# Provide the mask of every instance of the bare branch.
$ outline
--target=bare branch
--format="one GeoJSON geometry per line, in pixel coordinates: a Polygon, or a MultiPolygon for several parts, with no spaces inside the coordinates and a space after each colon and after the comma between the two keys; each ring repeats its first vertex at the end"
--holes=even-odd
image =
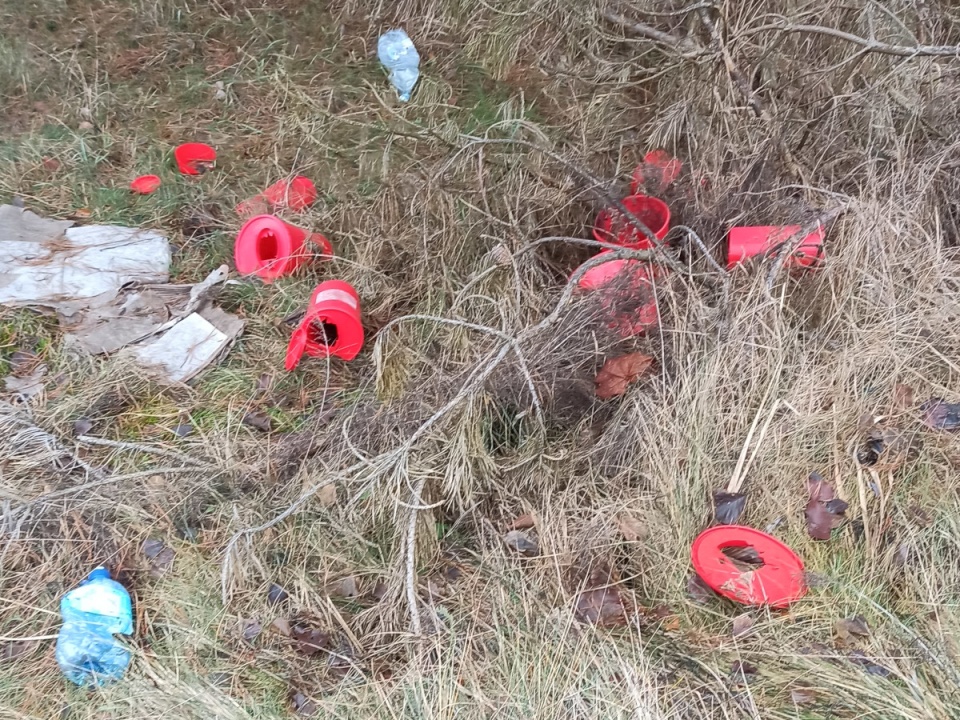
{"type": "Polygon", "coordinates": [[[823,26],[802,24],[782,23],[753,28],[750,34],[767,30],[775,30],[785,33],[798,33],[817,34],[835,38],[860,46],[866,51],[900,57],[914,57],[927,56],[960,58],[960,45],[952,46],[945,46],[917,45],[913,46],[895,45],[861,37],[838,29],[823,26]]]}
{"type": "Polygon", "coordinates": [[[688,38],[683,38],[657,29],[649,25],[634,21],[613,10],[608,10],[603,12],[604,19],[629,31],[634,34],[673,48],[685,55],[695,55],[702,54],[705,49],[697,42],[688,38]]]}

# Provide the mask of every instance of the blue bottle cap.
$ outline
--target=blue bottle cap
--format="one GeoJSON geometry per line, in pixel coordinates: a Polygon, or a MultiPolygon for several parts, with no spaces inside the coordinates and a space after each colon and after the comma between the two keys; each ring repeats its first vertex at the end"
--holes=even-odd
{"type": "Polygon", "coordinates": [[[104,567],[100,566],[91,571],[88,576],[87,581],[91,581],[97,579],[110,579],[110,574],[108,570],[104,567]]]}

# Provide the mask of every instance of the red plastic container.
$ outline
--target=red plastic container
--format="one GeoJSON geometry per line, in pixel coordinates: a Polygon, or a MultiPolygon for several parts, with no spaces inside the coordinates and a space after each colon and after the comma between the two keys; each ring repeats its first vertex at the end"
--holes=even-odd
{"type": "MultiPolygon", "coordinates": [[[[786,241],[792,246],[796,244],[798,239],[793,236],[801,230],[801,226],[762,226],[734,227],[730,229],[728,237],[728,269],[751,258],[765,255],[775,250],[786,241]]],[[[823,257],[824,230],[822,226],[815,231],[806,236],[791,257],[786,260],[785,267],[796,268],[807,268],[815,266],[823,257]]]]}
{"type": "Polygon", "coordinates": [[[348,361],[355,358],[363,347],[364,335],[361,319],[359,297],[354,288],[344,281],[331,280],[322,283],[315,289],[303,319],[292,335],[286,354],[285,366],[288,371],[294,370],[304,354],[314,357],[336,356],[348,361]]]}
{"type": "MultiPolygon", "coordinates": [[[[310,259],[312,254],[306,248],[308,237],[305,230],[289,224],[274,215],[259,215],[247,221],[240,229],[235,244],[235,264],[239,273],[246,275],[255,274],[266,282],[270,282],[279,277],[293,272],[310,259]]],[[[332,247],[327,239],[319,234],[311,234],[309,240],[318,246],[322,255],[332,256],[332,247]]]]}
{"type": "Polygon", "coordinates": [[[674,182],[681,172],[683,166],[681,161],[673,157],[664,150],[660,149],[649,152],[645,155],[644,160],[633,172],[631,186],[631,191],[634,195],[642,194],[644,190],[659,192],[665,189],[674,182]]]}
{"type": "Polygon", "coordinates": [[[209,145],[202,143],[185,143],[175,148],[174,155],[178,168],[182,174],[197,176],[213,168],[216,160],[216,150],[209,145]]]}
{"type": "Polygon", "coordinates": [[[311,180],[303,176],[296,176],[289,181],[282,180],[275,183],[262,192],[262,196],[269,204],[279,207],[286,207],[294,211],[299,212],[313,204],[317,196],[316,187],[311,180]]]}
{"type": "MultiPolygon", "coordinates": [[[[630,223],[629,219],[623,215],[615,207],[602,210],[597,217],[593,234],[598,241],[616,244],[633,249],[652,249],[652,242],[630,223]]],[[[670,220],[670,209],[663,201],[653,197],[642,195],[632,195],[622,201],[625,207],[659,239],[663,239],[669,230],[670,220]]]]}
{"type": "Polygon", "coordinates": [[[133,192],[140,194],[150,194],[157,190],[161,184],[161,178],[156,175],[144,175],[136,178],[131,182],[130,187],[133,192]]]}
{"type": "Polygon", "coordinates": [[[691,553],[692,563],[698,575],[716,592],[735,601],[749,605],[769,605],[776,608],[785,607],[806,594],[807,588],[804,577],[804,567],[800,558],[786,545],[772,536],[749,527],[732,525],[712,527],[700,534],[693,543],[691,553]],[[736,566],[730,557],[723,553],[723,548],[741,548],[752,547],[763,562],[761,567],[745,572],[736,566]]]}
{"type": "MultiPolygon", "coordinates": [[[[664,271],[649,263],[626,259],[615,259],[600,264],[587,271],[579,281],[579,289],[598,292],[603,309],[610,317],[609,326],[618,330],[625,337],[640,335],[658,326],[660,319],[655,293],[655,279],[665,275],[664,271]]],[[[614,250],[605,250],[594,257],[614,254],[614,250]]]]}

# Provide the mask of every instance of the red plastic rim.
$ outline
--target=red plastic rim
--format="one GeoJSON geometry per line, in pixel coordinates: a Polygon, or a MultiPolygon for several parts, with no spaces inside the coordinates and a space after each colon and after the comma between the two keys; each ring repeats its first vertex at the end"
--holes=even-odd
{"type": "Polygon", "coordinates": [[[747,605],[768,605],[779,608],[785,607],[807,593],[803,563],[793,550],[777,539],[765,533],[745,526],[726,525],[711,528],[700,534],[692,544],[691,559],[697,574],[716,592],[728,598],[747,605]],[[723,552],[723,548],[741,548],[752,547],[764,564],[755,570],[743,571],[723,552]]]}
{"type": "Polygon", "coordinates": [[[262,192],[262,197],[273,206],[284,207],[299,212],[313,204],[317,196],[317,191],[313,182],[305,176],[296,176],[289,181],[282,180],[275,183],[262,192]]]}
{"type": "Polygon", "coordinates": [[[182,174],[197,176],[213,168],[216,160],[216,150],[209,145],[202,143],[186,143],[178,146],[174,151],[174,156],[179,170],[182,174]]]}
{"type": "Polygon", "coordinates": [[[161,184],[161,178],[156,175],[143,175],[134,179],[130,184],[130,189],[134,192],[140,194],[150,194],[157,190],[161,184]]]}
{"type": "MultiPolygon", "coordinates": [[[[580,289],[586,291],[598,291],[603,309],[610,319],[609,326],[618,330],[624,338],[643,334],[647,331],[658,326],[660,321],[653,280],[662,274],[655,266],[637,260],[615,259],[600,264],[587,271],[578,283],[580,289]]],[[[605,250],[594,257],[614,254],[614,250],[605,250]]]]}
{"type": "MultiPolygon", "coordinates": [[[[622,215],[617,208],[606,208],[598,214],[593,233],[595,238],[601,242],[613,243],[634,249],[650,249],[652,245],[651,241],[630,223],[629,219],[622,215]]],[[[649,228],[656,238],[662,240],[669,230],[670,220],[670,209],[661,199],[643,195],[632,195],[622,201],[624,206],[641,222],[649,228]]]]}
{"type": "Polygon", "coordinates": [[[235,241],[234,252],[235,265],[239,273],[246,275],[255,274],[267,283],[297,269],[307,259],[303,252],[305,231],[271,215],[259,215],[247,221],[241,228],[235,241]]]}

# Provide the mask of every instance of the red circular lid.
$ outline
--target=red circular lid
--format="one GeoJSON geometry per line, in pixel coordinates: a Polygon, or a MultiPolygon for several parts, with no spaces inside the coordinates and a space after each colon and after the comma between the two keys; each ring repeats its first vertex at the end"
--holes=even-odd
{"type": "Polygon", "coordinates": [[[161,183],[160,177],[156,175],[143,175],[136,178],[129,184],[132,191],[141,194],[149,194],[154,192],[160,187],[161,183]]]}
{"type": "Polygon", "coordinates": [[[768,605],[781,608],[804,596],[807,592],[802,561],[788,546],[770,535],[746,526],[726,525],[707,529],[696,538],[691,549],[692,564],[697,573],[713,590],[726,597],[747,605],[768,605]],[[752,548],[764,563],[756,569],[744,571],[736,566],[731,558],[722,551],[726,548],[748,548],[752,548]]]}
{"type": "Polygon", "coordinates": [[[199,175],[213,168],[216,160],[216,150],[209,145],[202,143],[185,143],[174,149],[174,156],[181,173],[189,175],[199,175]]]}

